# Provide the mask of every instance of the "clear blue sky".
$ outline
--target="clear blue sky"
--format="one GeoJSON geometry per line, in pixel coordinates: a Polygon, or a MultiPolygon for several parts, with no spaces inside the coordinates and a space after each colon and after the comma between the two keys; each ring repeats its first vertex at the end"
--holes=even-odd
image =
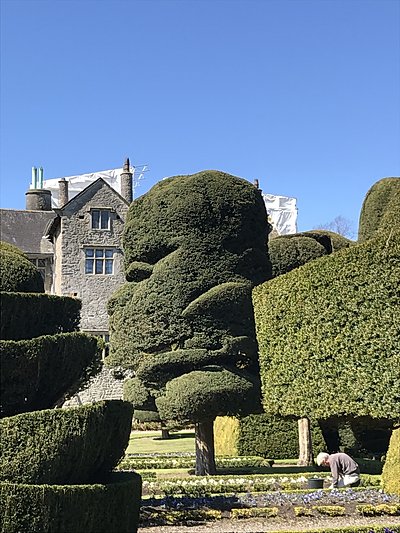
{"type": "Polygon", "coordinates": [[[381,177],[400,175],[400,39],[399,34],[400,4],[398,0],[12,0],[1,0],[1,207],[23,208],[33,166],[43,166],[46,179],[120,167],[127,155],[134,164],[148,163],[150,169],[137,192],[141,195],[164,176],[193,173],[205,169],[219,169],[251,180],[257,177],[264,192],[297,197],[299,212],[299,230],[311,229],[340,215],[357,224],[362,201],[369,187],[381,177]]]}

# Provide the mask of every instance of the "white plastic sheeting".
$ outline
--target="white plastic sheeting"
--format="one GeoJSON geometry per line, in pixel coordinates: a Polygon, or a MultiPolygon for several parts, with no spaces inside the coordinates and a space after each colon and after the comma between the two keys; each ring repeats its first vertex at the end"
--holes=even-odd
{"type": "MultiPolygon", "coordinates": [[[[120,194],[121,194],[121,178],[122,168],[113,169],[74,176],[65,177],[65,180],[69,182],[68,191],[69,200],[71,199],[88,186],[99,178],[103,178],[106,182],[120,194]]],[[[43,183],[43,188],[51,191],[52,195],[52,207],[57,208],[59,204],[59,186],[58,181],[63,178],[47,179],[43,183]]],[[[133,174],[133,196],[136,187],[141,176],[137,177],[135,174],[135,168],[131,167],[131,171],[133,174]]]]}
{"type": "Polygon", "coordinates": [[[262,195],[265,203],[270,222],[279,235],[291,234],[297,232],[297,215],[296,198],[294,198],[263,193],[262,195]]]}

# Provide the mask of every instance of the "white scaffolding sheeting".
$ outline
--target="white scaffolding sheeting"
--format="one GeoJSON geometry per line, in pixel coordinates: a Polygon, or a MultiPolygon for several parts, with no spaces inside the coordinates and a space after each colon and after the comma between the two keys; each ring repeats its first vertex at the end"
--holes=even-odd
{"type": "MultiPolygon", "coordinates": [[[[107,170],[73,176],[65,177],[64,178],[68,183],[68,196],[69,200],[73,198],[88,186],[99,178],[101,178],[105,181],[115,190],[121,195],[121,174],[123,170],[122,168],[107,170]]],[[[58,181],[63,178],[46,179],[43,183],[43,188],[51,191],[52,195],[52,207],[57,208],[59,204],[59,186],[58,181]]],[[[133,174],[133,196],[136,187],[141,176],[135,176],[135,168],[132,166],[130,170],[133,174]]]]}
{"type": "Polygon", "coordinates": [[[279,235],[293,234],[297,232],[297,214],[298,212],[296,204],[296,198],[294,198],[263,193],[262,195],[265,203],[270,222],[279,235]]]}

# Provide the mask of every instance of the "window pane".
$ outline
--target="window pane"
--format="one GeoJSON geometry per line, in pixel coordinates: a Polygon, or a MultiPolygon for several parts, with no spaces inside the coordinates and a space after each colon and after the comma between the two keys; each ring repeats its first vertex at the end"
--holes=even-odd
{"type": "Polygon", "coordinates": [[[94,257],[94,249],[89,249],[89,248],[85,250],[86,257],[94,257]]]}
{"type": "Polygon", "coordinates": [[[112,274],[113,268],[113,260],[111,259],[106,259],[105,262],[105,274],[112,274]]]}
{"type": "Polygon", "coordinates": [[[85,273],[88,274],[92,274],[93,272],[93,263],[94,263],[93,259],[87,259],[85,262],[85,273]]]}
{"type": "Polygon", "coordinates": [[[103,272],[103,260],[99,260],[97,258],[95,262],[96,274],[102,274],[103,272]]]}
{"type": "Polygon", "coordinates": [[[104,249],[97,249],[96,248],[95,253],[96,258],[102,258],[104,255],[104,249]]]}
{"type": "Polygon", "coordinates": [[[113,250],[106,249],[105,252],[105,257],[108,258],[112,258],[113,256],[113,250]]]}
{"type": "Polygon", "coordinates": [[[109,212],[105,210],[102,210],[101,213],[101,229],[108,229],[109,225],[109,212]]]}
{"type": "Polygon", "coordinates": [[[38,267],[45,267],[46,265],[45,259],[38,259],[38,267]]]}
{"type": "Polygon", "coordinates": [[[100,225],[100,211],[96,210],[94,210],[91,212],[92,216],[92,228],[97,229],[99,229],[100,225]]]}

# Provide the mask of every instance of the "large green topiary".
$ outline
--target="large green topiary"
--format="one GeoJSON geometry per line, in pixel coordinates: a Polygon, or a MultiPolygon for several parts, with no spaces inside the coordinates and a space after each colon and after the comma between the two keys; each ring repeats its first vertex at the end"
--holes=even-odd
{"type": "Polygon", "coordinates": [[[254,290],[254,302],[260,353],[261,372],[264,396],[264,408],[268,413],[322,419],[332,416],[367,416],[394,419],[400,416],[400,297],[398,282],[400,278],[400,233],[395,231],[390,236],[386,235],[319,259],[262,285],[254,290]]]}
{"type": "Polygon", "coordinates": [[[17,249],[5,243],[0,247],[0,291],[15,292],[44,292],[44,283],[41,275],[37,268],[17,249]]]}
{"type": "Polygon", "coordinates": [[[383,229],[390,229],[399,224],[398,220],[398,216],[400,205],[400,178],[396,177],[384,178],[375,183],[369,190],[366,196],[361,210],[359,222],[358,241],[361,243],[373,237],[378,230],[383,229]],[[394,203],[393,199],[394,197],[398,198],[394,203]],[[385,214],[388,210],[388,215],[385,214]]]}
{"type": "Polygon", "coordinates": [[[134,533],[137,529],[141,492],[140,476],[132,472],[118,472],[108,476],[105,480],[100,483],[88,485],[53,485],[43,484],[37,485],[9,483],[0,483],[0,503],[2,523],[2,533],[36,533],[40,532],[63,533],[134,533]]]}
{"type": "MultiPolygon", "coordinates": [[[[162,419],[208,425],[208,442],[212,441],[212,422],[216,415],[231,412],[252,411],[259,402],[258,365],[251,295],[252,286],[266,280],[270,273],[266,245],[268,229],[265,207],[260,191],[245,180],[218,171],[206,171],[193,175],[170,178],[159,183],[130,206],[124,234],[124,249],[128,284],[118,290],[109,303],[111,339],[110,364],[132,367],[137,374],[129,389],[138,391],[132,400],[136,409],[148,409],[151,404],[156,405],[162,419]]],[[[210,444],[208,458],[213,455],[210,444]]]]}
{"type": "Polygon", "coordinates": [[[382,474],[382,484],[385,491],[390,493],[394,493],[400,496],[400,428],[396,428],[392,433],[388,451],[382,474]]]}
{"type": "Polygon", "coordinates": [[[47,483],[58,484],[77,484],[103,480],[123,456],[129,440],[133,409],[130,403],[117,400],[108,400],[75,408],[36,411],[5,418],[0,421],[1,436],[0,447],[0,480],[21,483],[43,484],[47,483]]]}

